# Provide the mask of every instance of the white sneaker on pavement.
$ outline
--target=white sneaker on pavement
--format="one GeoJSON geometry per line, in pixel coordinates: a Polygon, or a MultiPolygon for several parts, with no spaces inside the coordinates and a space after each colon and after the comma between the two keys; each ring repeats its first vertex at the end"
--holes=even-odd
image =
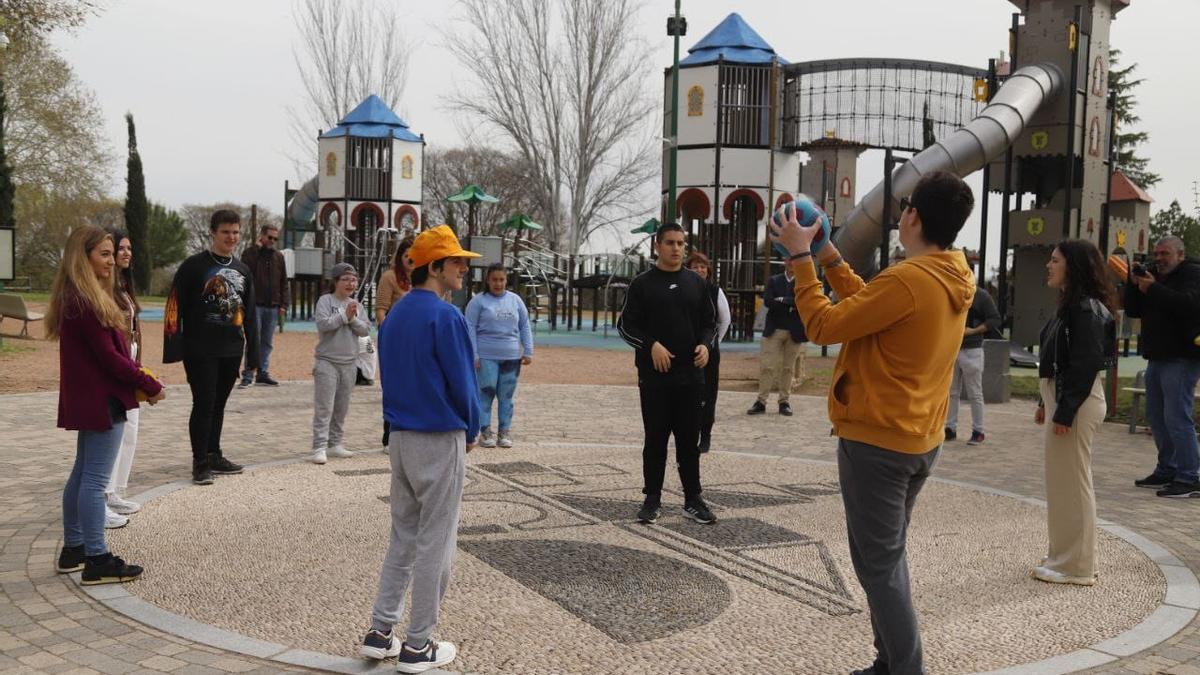
{"type": "Polygon", "coordinates": [[[513,447],[513,442],[510,437],[508,433],[503,431],[499,433],[497,445],[502,448],[509,448],[513,447]]]}
{"type": "Polygon", "coordinates": [[[125,526],[129,523],[129,518],[123,515],[114,512],[106,507],[105,518],[105,529],[117,529],[125,526]]]}
{"type": "Polygon", "coordinates": [[[321,465],[325,464],[327,460],[326,451],[324,450],[314,450],[310,456],[310,461],[315,464],[321,465]]]}
{"type": "Polygon", "coordinates": [[[355,453],[347,449],[340,444],[328,449],[328,456],[336,458],[344,458],[353,457],[355,453]]]}
{"type": "Polygon", "coordinates": [[[124,515],[130,515],[136,513],[141,510],[141,505],[135,502],[123,498],[119,495],[115,493],[106,493],[106,500],[109,510],[117,514],[124,515]]]}

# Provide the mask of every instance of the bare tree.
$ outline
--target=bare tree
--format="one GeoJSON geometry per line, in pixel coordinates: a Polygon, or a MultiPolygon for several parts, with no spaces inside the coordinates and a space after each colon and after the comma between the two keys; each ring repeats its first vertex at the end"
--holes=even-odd
{"type": "Polygon", "coordinates": [[[463,0],[461,21],[470,40],[447,35],[448,49],[477,77],[469,88],[451,97],[453,106],[500,133],[525,162],[549,240],[575,253],[598,229],[654,211],[654,205],[639,204],[639,195],[655,173],[653,113],[657,108],[644,86],[652,74],[649,47],[634,34],[638,10],[634,0],[463,0]]]}
{"type": "MultiPolygon", "coordinates": [[[[185,204],[179,211],[187,237],[187,255],[205,250],[211,243],[210,223],[213,212],[222,209],[233,210],[240,215],[242,237],[235,251],[239,257],[245,248],[255,243],[251,227],[251,206],[229,202],[221,202],[213,204],[185,204]]],[[[260,231],[265,225],[270,224],[277,228],[283,228],[283,218],[266,207],[258,206],[256,211],[257,225],[260,231]]]]}
{"type": "Polygon", "coordinates": [[[305,103],[288,107],[295,154],[291,157],[302,180],[316,171],[316,132],[328,129],[370,94],[378,95],[393,111],[397,108],[404,90],[410,58],[409,46],[401,29],[402,21],[397,4],[375,0],[295,0],[294,15],[298,36],[293,55],[305,89],[305,103]]]}
{"type": "Polygon", "coordinates": [[[502,200],[498,203],[479,204],[477,211],[478,233],[485,235],[502,234],[497,225],[515,213],[524,213],[540,224],[544,216],[539,207],[528,169],[520,157],[491,148],[481,147],[467,147],[444,150],[430,150],[426,152],[423,168],[424,198],[423,212],[429,223],[436,224],[451,221],[450,208],[457,208],[453,218],[462,224],[466,218],[466,206],[447,203],[446,198],[456,193],[466,184],[475,183],[502,200]]]}

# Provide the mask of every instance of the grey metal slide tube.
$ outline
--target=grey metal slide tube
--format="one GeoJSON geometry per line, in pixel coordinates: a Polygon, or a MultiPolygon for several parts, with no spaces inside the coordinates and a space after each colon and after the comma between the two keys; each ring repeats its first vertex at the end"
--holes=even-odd
{"type": "Polygon", "coordinates": [[[314,176],[302,186],[289,203],[287,207],[287,216],[290,222],[300,224],[307,223],[315,213],[319,198],[318,187],[318,176],[314,176]]]}
{"type": "MultiPolygon", "coordinates": [[[[1059,68],[1050,62],[1022,67],[1011,75],[988,104],[975,119],[946,138],[923,150],[894,172],[892,182],[893,199],[892,214],[898,213],[898,200],[911,194],[920,178],[927,173],[945,169],[963,178],[997,157],[1016,140],[1035,113],[1062,90],[1064,78],[1059,68]]],[[[843,257],[859,272],[873,271],[876,267],[874,257],[879,248],[884,197],[884,187],[882,182],[863,198],[848,217],[835,238],[835,242],[843,257]]]]}

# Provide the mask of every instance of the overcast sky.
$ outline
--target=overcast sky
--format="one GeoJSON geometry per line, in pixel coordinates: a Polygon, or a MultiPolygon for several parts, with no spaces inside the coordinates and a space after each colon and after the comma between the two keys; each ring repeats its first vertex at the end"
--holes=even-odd
{"type": "MultiPolygon", "coordinates": [[[[295,33],[290,0],[107,0],[107,10],[76,33],[57,35],[55,41],[82,81],[93,90],[109,122],[108,135],[121,160],[114,168],[112,192],[124,194],[124,112],[134,112],[150,198],[172,206],[225,200],[262,204],[281,212],[283,181],[297,179],[290,163],[287,106],[303,94],[291,50],[295,33]]],[[[1005,0],[840,0],[834,2],[682,0],[690,31],[683,41],[683,53],[730,12],[737,11],[786,59],[795,61],[862,56],[881,56],[953,62],[983,67],[1007,45],[1007,31],[1014,6],[1005,0]]],[[[1188,211],[1194,207],[1193,183],[1200,180],[1200,146],[1195,121],[1200,113],[1200,80],[1194,30],[1200,23],[1200,0],[1135,0],[1114,22],[1112,38],[1127,63],[1136,62],[1147,81],[1138,92],[1141,127],[1152,135],[1143,151],[1163,180],[1152,193],[1158,209],[1177,198],[1188,211]]],[[[455,12],[453,1],[395,0],[409,19],[403,33],[413,44],[412,66],[400,112],[431,147],[450,147],[461,144],[461,122],[443,99],[465,72],[440,44],[439,29],[448,27],[455,12]]],[[[661,92],[661,68],[671,64],[671,41],[665,34],[665,17],[674,10],[671,0],[644,2],[640,22],[629,29],[655,45],[656,66],[646,90],[661,92]]],[[[860,197],[882,172],[881,161],[868,154],[860,168],[860,197]]],[[[960,235],[959,244],[974,247],[979,237],[976,220],[960,235]]],[[[471,39],[458,30],[454,39],[471,39]]]]}

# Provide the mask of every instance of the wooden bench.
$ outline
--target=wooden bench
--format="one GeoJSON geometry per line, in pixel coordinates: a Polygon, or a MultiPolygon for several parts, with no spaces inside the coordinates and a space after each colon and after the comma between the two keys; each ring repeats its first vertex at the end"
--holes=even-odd
{"type": "MultiPolygon", "coordinates": [[[[1128,430],[1130,434],[1136,433],[1138,420],[1140,416],[1141,404],[1141,400],[1145,393],[1145,370],[1139,370],[1136,375],[1133,387],[1124,387],[1123,391],[1131,392],[1133,395],[1131,404],[1129,429],[1128,430]]],[[[1200,390],[1194,394],[1194,398],[1200,399],[1200,390]]]]}
{"type": "Polygon", "coordinates": [[[0,294],[0,320],[7,318],[13,318],[24,322],[20,335],[22,337],[29,337],[28,326],[30,321],[38,321],[43,319],[43,314],[30,311],[25,304],[24,300],[19,295],[9,294],[0,294]]]}

